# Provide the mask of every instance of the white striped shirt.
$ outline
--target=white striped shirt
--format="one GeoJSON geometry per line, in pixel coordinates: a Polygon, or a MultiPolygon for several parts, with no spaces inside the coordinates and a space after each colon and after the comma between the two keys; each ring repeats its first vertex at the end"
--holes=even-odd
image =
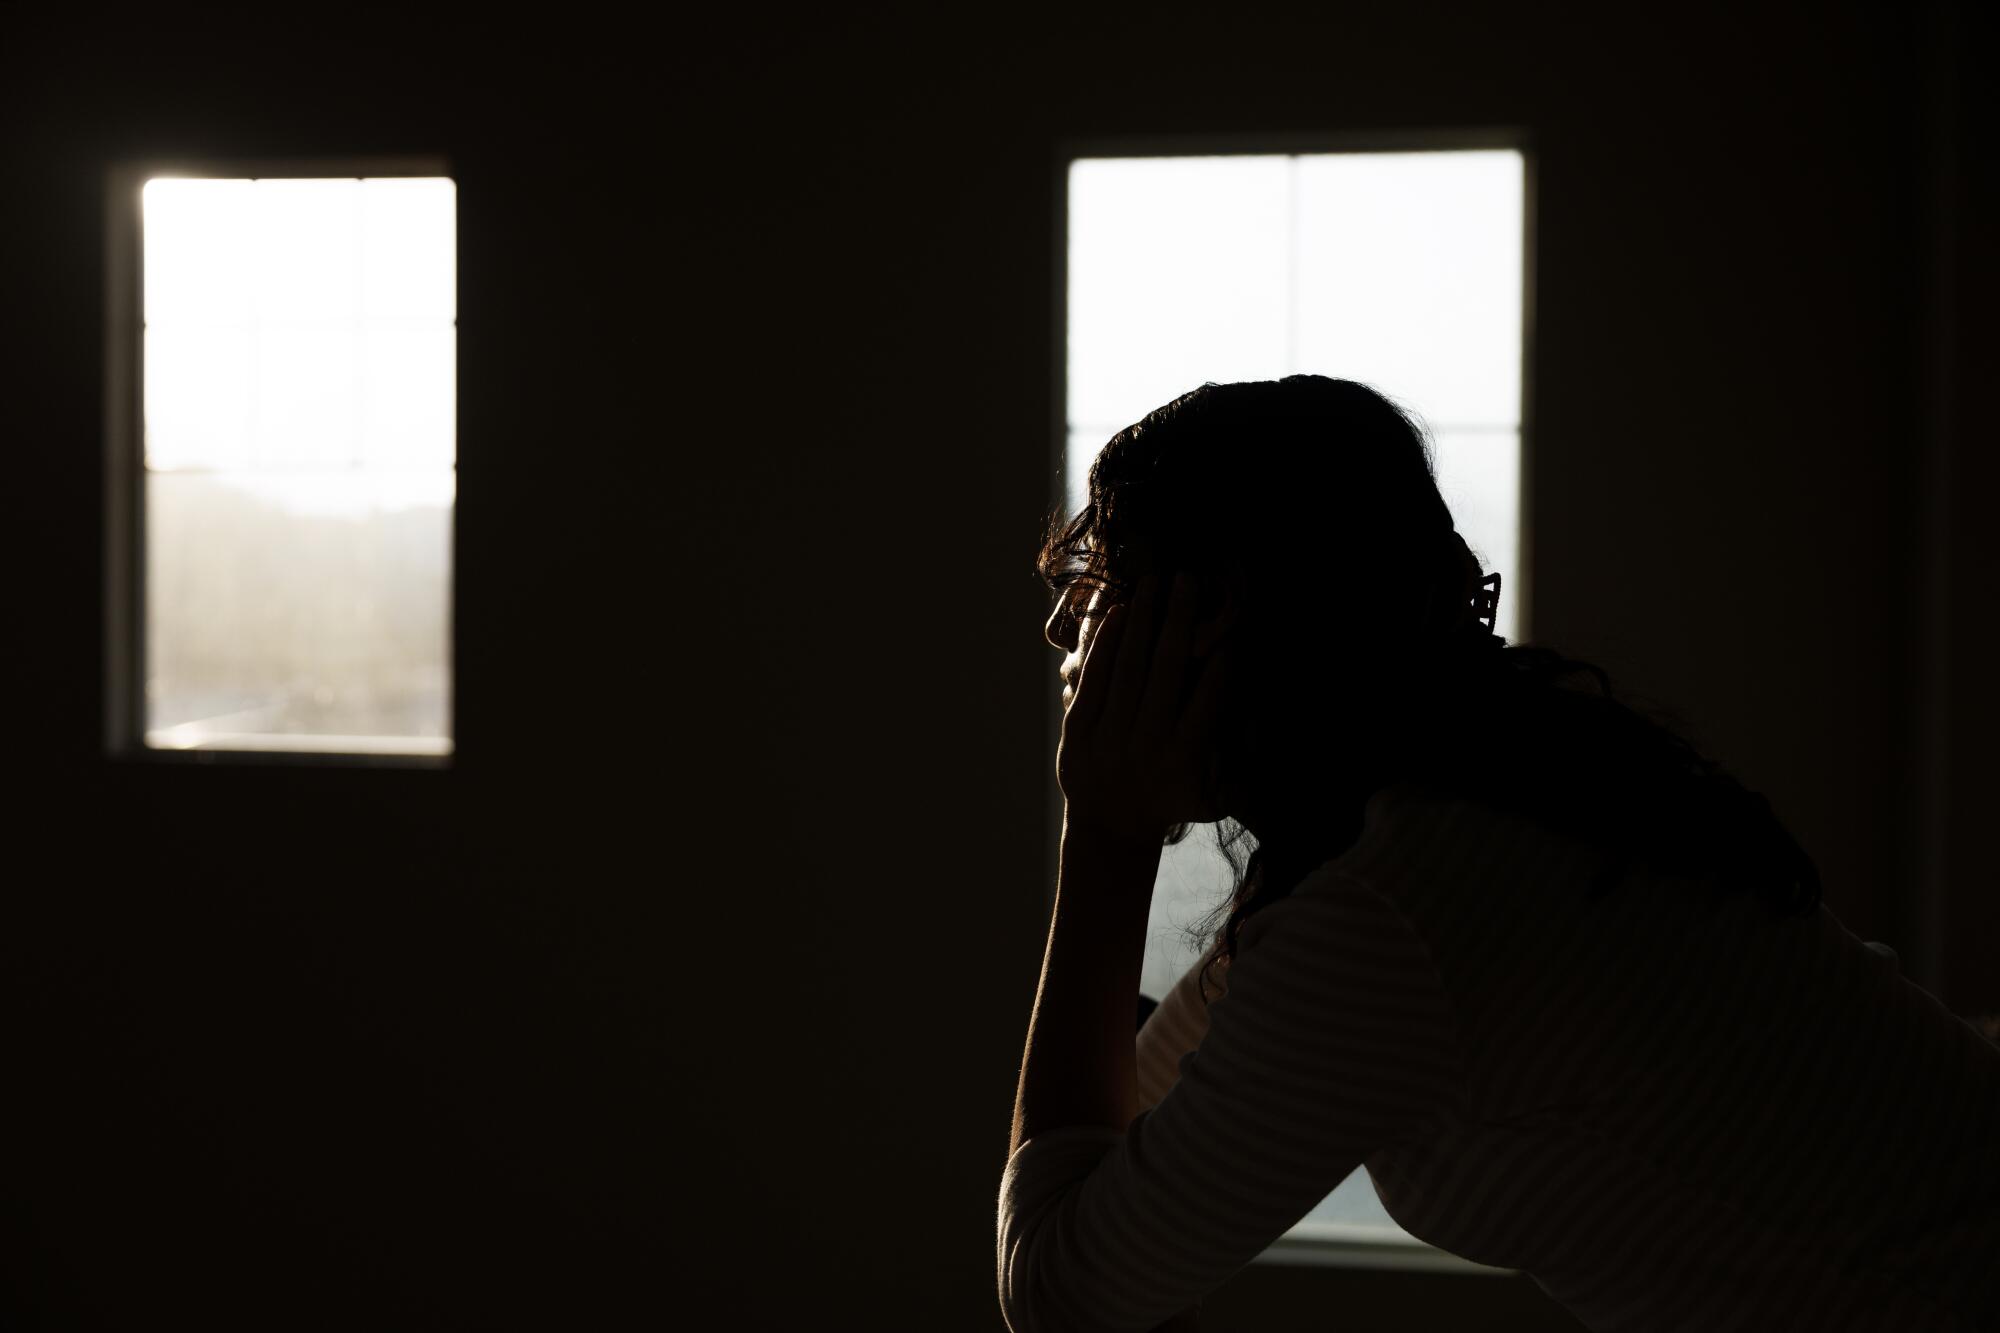
{"type": "Polygon", "coordinates": [[[1788,917],[1749,897],[1641,866],[1595,903],[1585,891],[1604,854],[1521,818],[1405,785],[1375,795],[1357,843],[1244,923],[1224,996],[1204,1008],[1191,971],[1148,1019],[1137,1041],[1143,1110],[1126,1130],[1073,1125],[1022,1143],[1001,1176],[996,1257],[1001,1308],[1014,1333],[1153,1329],[1200,1300],[1283,1234],[1358,1165],[1365,1165],[1390,1216],[1419,1239],[1476,1262],[1526,1271],[1592,1330],[2000,1330],[2000,1051],[1821,910],[1788,917]]]}

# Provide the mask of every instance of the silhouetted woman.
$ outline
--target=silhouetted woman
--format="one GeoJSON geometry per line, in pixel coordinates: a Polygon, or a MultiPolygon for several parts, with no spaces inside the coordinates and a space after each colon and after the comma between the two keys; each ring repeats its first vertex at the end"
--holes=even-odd
{"type": "Polygon", "coordinates": [[[1614,698],[1603,671],[1491,633],[1498,577],[1481,575],[1436,488],[1423,435],[1386,399],[1355,383],[1298,375],[1279,382],[1203,386],[1112,437],[1092,463],[1087,507],[1051,531],[1039,564],[1060,599],[1047,631],[1068,682],[1058,773],[1067,804],[1056,906],[1027,1046],[997,1221],[999,1299],[1015,1331],[1186,1327],[1189,1311],[1364,1164],[1391,1216],[1415,1236],[1475,1262],[1524,1270],[1592,1329],[2000,1329],[2000,1052],[1824,911],[1815,866],[1761,800],[1657,721],[1614,698]],[[1213,820],[1240,873],[1212,948],[1131,1036],[1145,923],[1160,847],[1213,820]]]}

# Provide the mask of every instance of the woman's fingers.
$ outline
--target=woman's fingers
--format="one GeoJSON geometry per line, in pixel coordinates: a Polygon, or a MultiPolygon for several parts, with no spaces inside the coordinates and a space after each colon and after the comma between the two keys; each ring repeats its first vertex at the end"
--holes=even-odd
{"type": "Polygon", "coordinates": [[[1132,600],[1108,609],[1086,648],[1078,685],[1064,720],[1059,766],[1066,798],[1075,806],[1088,805],[1133,826],[1210,818],[1214,747],[1225,669],[1220,648],[1200,659],[1194,657],[1196,599],[1191,580],[1148,577],[1136,584],[1132,600]]]}
{"type": "Polygon", "coordinates": [[[1167,738],[1176,732],[1186,686],[1193,635],[1193,601],[1184,576],[1177,575],[1164,593],[1159,631],[1153,643],[1152,668],[1147,679],[1145,698],[1140,706],[1139,724],[1149,734],[1167,738]]]}
{"type": "Polygon", "coordinates": [[[1075,694],[1065,715],[1064,726],[1067,733],[1073,728],[1078,733],[1098,725],[1111,693],[1112,673],[1118,653],[1118,644],[1124,633],[1126,608],[1115,605],[1105,612],[1086,652],[1080,668],[1075,694]]]}
{"type": "Polygon", "coordinates": [[[1139,580],[1131,602],[1110,608],[1087,650],[1071,712],[1079,727],[1092,724],[1101,736],[1120,744],[1140,732],[1163,741],[1181,731],[1182,706],[1188,682],[1194,629],[1194,599],[1185,577],[1177,576],[1167,584],[1151,574],[1139,580]]]}
{"type": "Polygon", "coordinates": [[[1183,747],[1191,751],[1204,752],[1210,749],[1217,735],[1221,703],[1227,672],[1226,646],[1218,644],[1203,661],[1193,696],[1179,722],[1179,738],[1183,747]]]}
{"type": "Polygon", "coordinates": [[[1154,641],[1157,635],[1158,601],[1157,577],[1148,574],[1138,580],[1133,598],[1122,619],[1118,657],[1112,668],[1111,690],[1099,722],[1101,733],[1115,743],[1121,743],[1131,734],[1152,664],[1154,641]]]}

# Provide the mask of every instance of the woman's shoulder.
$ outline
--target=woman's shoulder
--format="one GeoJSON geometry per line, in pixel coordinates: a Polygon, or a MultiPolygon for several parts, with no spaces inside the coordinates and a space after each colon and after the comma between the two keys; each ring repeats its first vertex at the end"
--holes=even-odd
{"type": "Polygon", "coordinates": [[[1456,844],[1496,839],[1512,840],[1549,834],[1541,821],[1488,800],[1460,793],[1434,783],[1418,780],[1402,780],[1376,790],[1366,802],[1362,829],[1355,851],[1380,843],[1408,853],[1435,839],[1448,837],[1456,844]]]}
{"type": "Polygon", "coordinates": [[[1328,897],[1364,889],[1394,900],[1396,886],[1424,873],[1426,850],[1446,843],[1457,844],[1479,839],[1484,812],[1472,804],[1430,785],[1399,781],[1373,791],[1365,801],[1360,824],[1342,850],[1317,865],[1299,883],[1292,896],[1328,897]]]}
{"type": "Polygon", "coordinates": [[[1470,793],[1433,780],[1411,779],[1395,781],[1376,790],[1365,804],[1364,839],[1369,831],[1400,832],[1407,836],[1418,830],[1435,831],[1449,826],[1459,840],[1482,838],[1584,845],[1589,841],[1573,829],[1574,820],[1561,817],[1558,811],[1526,797],[1511,801],[1505,791],[1470,793]]]}
{"type": "Polygon", "coordinates": [[[1486,885],[1530,875],[1538,880],[1596,874],[1604,865],[1605,852],[1527,812],[1425,781],[1400,781],[1377,790],[1367,801],[1360,835],[1347,851],[1326,868],[1335,874],[1362,880],[1395,898],[1420,888],[1436,893],[1469,876],[1486,885]]]}
{"type": "Polygon", "coordinates": [[[1405,779],[1396,781],[1377,789],[1369,798],[1366,804],[1368,822],[1372,823],[1393,818],[1407,820],[1463,807],[1477,809],[1481,804],[1434,783],[1418,779],[1405,779]]]}

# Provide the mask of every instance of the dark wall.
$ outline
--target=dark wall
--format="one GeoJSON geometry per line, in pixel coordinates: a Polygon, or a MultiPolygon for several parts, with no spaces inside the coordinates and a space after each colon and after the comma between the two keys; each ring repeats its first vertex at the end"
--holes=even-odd
{"type": "MultiPolygon", "coordinates": [[[[211,1326],[497,1328],[620,1315],[730,1327],[994,1328],[992,1212],[1045,922],[1050,669],[1029,558],[1050,493],[1054,144],[1066,136],[1519,126],[1531,136],[1537,181],[1530,505],[1532,633],[1676,708],[1819,857],[1830,903],[1858,934],[1894,942],[1961,1008],[2000,1008],[1988,873],[1974,847],[1999,721],[1985,692],[1982,422],[1969,410],[1992,175],[1955,136],[1983,35],[1925,8],[1705,3],[1623,19],[1429,1],[1236,18],[1213,8],[851,20],[678,19],[644,30],[559,14],[453,23],[409,9],[135,20],[19,14],[3,61],[5,249],[17,796],[5,935],[10,1072],[4,1295],[11,1328],[136,1328],[195,1311],[211,1326]],[[121,157],[439,151],[460,183],[459,755],[448,771],[152,765],[102,759],[102,167],[121,157]]],[[[1338,1309],[1358,1328],[1566,1326],[1529,1282],[1249,1269],[1211,1302],[1210,1327],[1319,1328],[1338,1309]]]]}

